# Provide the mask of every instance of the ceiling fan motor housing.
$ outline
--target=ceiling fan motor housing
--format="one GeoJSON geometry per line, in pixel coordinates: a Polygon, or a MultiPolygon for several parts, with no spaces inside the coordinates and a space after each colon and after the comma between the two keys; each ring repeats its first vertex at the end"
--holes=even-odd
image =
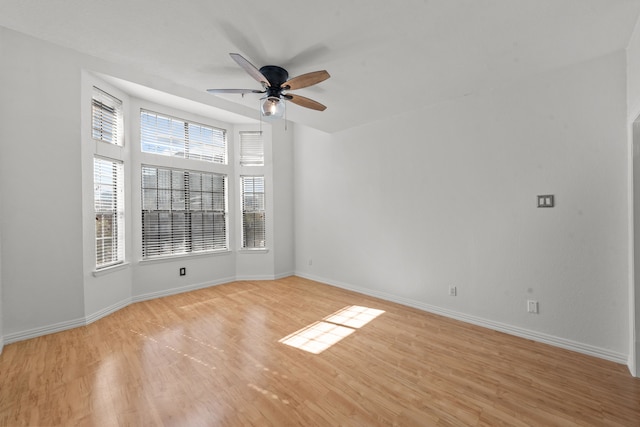
{"type": "Polygon", "coordinates": [[[267,96],[273,96],[280,97],[282,89],[282,84],[288,81],[288,72],[284,68],[277,66],[272,65],[268,65],[260,68],[260,73],[269,80],[270,87],[266,88],[267,92],[267,96]]]}

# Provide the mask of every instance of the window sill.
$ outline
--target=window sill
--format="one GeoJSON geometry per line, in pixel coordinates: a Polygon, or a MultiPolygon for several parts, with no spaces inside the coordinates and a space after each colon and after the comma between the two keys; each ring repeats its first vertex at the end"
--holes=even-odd
{"type": "Polygon", "coordinates": [[[99,269],[100,270],[95,270],[91,273],[94,277],[98,277],[128,268],[130,264],[129,262],[122,262],[124,263],[117,264],[99,269]]]}
{"type": "Polygon", "coordinates": [[[146,264],[151,264],[167,262],[188,258],[188,259],[209,257],[214,256],[228,255],[232,253],[230,250],[223,250],[219,251],[202,253],[194,253],[175,255],[157,257],[146,259],[139,260],[139,264],[143,265],[146,264]]]}
{"type": "Polygon", "coordinates": [[[238,253],[243,254],[264,254],[269,252],[269,248],[257,248],[253,249],[240,249],[239,248],[238,253]]]}

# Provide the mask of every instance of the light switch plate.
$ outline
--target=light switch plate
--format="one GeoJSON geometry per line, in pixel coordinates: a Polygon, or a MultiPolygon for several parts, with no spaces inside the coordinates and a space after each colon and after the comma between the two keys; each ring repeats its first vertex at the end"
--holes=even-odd
{"type": "Polygon", "coordinates": [[[547,208],[554,207],[554,195],[539,195],[537,196],[538,204],[538,208],[547,208]]]}

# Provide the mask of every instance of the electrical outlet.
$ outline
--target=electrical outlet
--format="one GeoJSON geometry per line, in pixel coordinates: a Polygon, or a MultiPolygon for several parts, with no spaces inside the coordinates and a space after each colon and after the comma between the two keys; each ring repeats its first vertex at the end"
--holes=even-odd
{"type": "Polygon", "coordinates": [[[179,275],[181,276],[185,276],[186,274],[186,269],[187,268],[183,267],[179,269],[179,275]]]}
{"type": "Polygon", "coordinates": [[[308,265],[311,266],[313,265],[313,260],[311,259],[308,260],[308,265]]]}
{"type": "Polygon", "coordinates": [[[530,313],[537,314],[539,311],[539,306],[538,301],[532,300],[527,300],[527,312],[530,313]]]}
{"type": "Polygon", "coordinates": [[[457,296],[457,290],[456,286],[449,286],[449,296],[457,296]]]}

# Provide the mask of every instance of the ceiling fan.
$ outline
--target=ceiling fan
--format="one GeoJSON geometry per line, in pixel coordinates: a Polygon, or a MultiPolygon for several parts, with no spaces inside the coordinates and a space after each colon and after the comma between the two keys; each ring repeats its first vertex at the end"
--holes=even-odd
{"type": "Polygon", "coordinates": [[[323,112],[327,107],[318,102],[303,96],[290,94],[286,92],[311,86],[328,79],[331,75],[325,70],[311,72],[289,79],[288,71],[281,67],[272,65],[263,66],[259,69],[238,53],[230,53],[231,58],[252,77],[262,85],[262,90],[248,89],[208,89],[207,92],[214,94],[239,94],[254,93],[265,94],[261,108],[263,116],[270,117],[281,117],[284,112],[284,100],[290,101],[303,107],[323,112]]]}

